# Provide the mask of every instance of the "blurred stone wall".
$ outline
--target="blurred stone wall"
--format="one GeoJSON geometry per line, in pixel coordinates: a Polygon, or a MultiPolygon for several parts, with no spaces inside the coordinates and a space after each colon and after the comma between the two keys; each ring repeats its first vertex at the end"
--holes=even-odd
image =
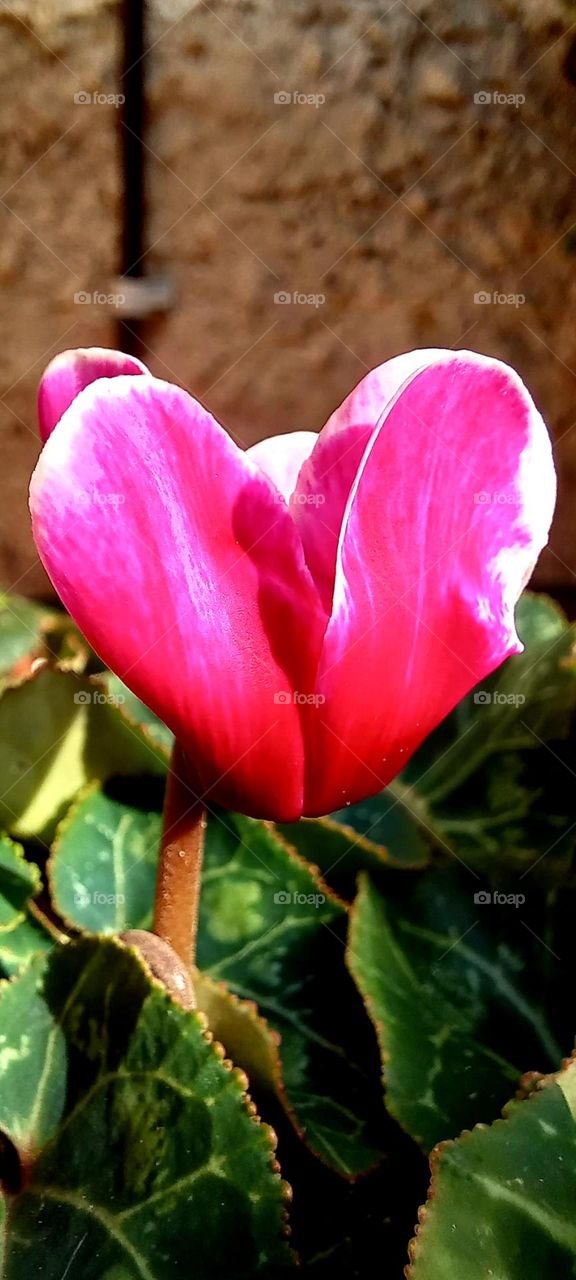
{"type": "Polygon", "coordinates": [[[74,0],[0,3],[0,388],[0,585],[29,595],[47,591],[47,581],[36,559],[29,529],[26,486],[38,452],[35,405],[38,377],[51,355],[72,345],[116,345],[117,321],[104,305],[75,303],[76,294],[103,288],[117,265],[121,187],[117,148],[118,111],[113,106],[76,103],[73,95],[98,90],[115,92],[119,42],[118,15],[113,6],[74,0]]]}
{"type": "MultiPolygon", "coordinates": [[[[170,313],[145,322],[143,354],[156,374],[183,382],[246,444],[270,432],[319,427],[334,406],[371,365],[416,345],[469,346],[512,362],[525,378],[556,436],[562,485],[552,547],[540,564],[539,583],[571,591],[576,580],[576,331],[572,318],[576,286],[576,5],[564,0],[235,0],[153,0],[148,19],[148,270],[173,279],[177,297],[170,313]]],[[[0,5],[2,187],[0,191],[2,319],[0,413],[0,579],[28,592],[43,589],[27,530],[26,482],[36,454],[34,403],[37,376],[50,354],[68,345],[117,343],[118,317],[107,304],[74,302],[76,292],[105,294],[117,265],[122,187],[118,150],[119,111],[106,103],[75,103],[74,94],[118,93],[121,10],[100,0],[10,0],[0,5]]]]}

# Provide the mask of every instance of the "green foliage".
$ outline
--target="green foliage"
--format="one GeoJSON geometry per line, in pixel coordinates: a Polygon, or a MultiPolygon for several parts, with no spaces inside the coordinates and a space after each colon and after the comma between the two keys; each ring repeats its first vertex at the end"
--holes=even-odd
{"type": "Polygon", "coordinates": [[[98,681],[45,665],[31,677],[7,688],[0,700],[0,775],[4,782],[0,797],[0,821],[10,833],[22,838],[51,838],[58,820],[81,789],[92,780],[104,780],[118,774],[164,774],[167,764],[167,756],[145,730],[130,721],[122,712],[122,704],[112,700],[98,681]]]}
{"type": "Polygon", "coordinates": [[[355,1176],[377,1164],[382,1154],[380,1143],[383,1111],[374,1082],[374,1056],[361,1005],[343,966],[346,912],[308,865],[300,861],[264,824],[236,815],[216,815],[208,825],[198,943],[198,966],[209,977],[225,982],[236,996],[255,1002],[273,1032],[279,1033],[277,1087],[282,1101],[311,1149],[344,1176],[355,1176]],[[342,1026],[346,1027],[345,1046],[342,1042],[342,1026]]]}
{"type": "Polygon", "coordinates": [[[111,933],[130,929],[151,928],[154,890],[162,818],[158,812],[143,810],[107,795],[97,786],[92,785],[74,805],[60,827],[53,844],[49,870],[53,903],[62,919],[76,927],[96,932],[111,933]]]}
{"type": "Polygon", "coordinates": [[[431,1199],[412,1250],[412,1263],[408,1275],[415,1280],[459,1280],[464,1273],[471,1280],[494,1276],[504,1280],[540,1280],[544,1277],[567,1280],[576,1274],[576,1064],[572,1064],[549,1080],[527,1100],[510,1104],[504,1120],[497,1121],[488,1129],[479,1129],[446,1146],[434,1160],[431,1199]]]}
{"type": "Polygon", "coordinates": [[[350,969],[364,995],[380,1041],[389,1110],[426,1150],[477,1122],[495,1119],[527,1068],[543,1071],[551,1069],[572,1046],[573,1034],[556,1013],[559,983],[564,982],[567,1001],[576,976],[576,968],[566,947],[566,973],[522,918],[521,907],[506,902],[476,903],[477,883],[457,865],[438,867],[386,897],[364,878],[352,914],[348,956],[350,969]],[[565,1037],[560,1046],[555,1032],[565,1037]]]}
{"type": "Polygon", "coordinates": [[[247,1109],[244,1078],[223,1061],[206,1035],[200,1014],[186,1013],[149,979],[135,954],[113,941],[93,939],[55,949],[47,960],[34,962],[14,985],[4,989],[0,1008],[3,1030],[0,1070],[2,1124],[17,1153],[24,1178],[21,1190],[10,1195],[10,1213],[4,1228],[5,1271],[15,1280],[30,1276],[31,1257],[42,1256],[42,1276],[58,1280],[66,1273],[96,1278],[117,1275],[167,1280],[192,1261],[194,1278],[276,1276],[290,1265],[290,1254],[284,1239],[285,1188],[274,1168],[270,1134],[247,1109]]]}
{"type": "Polygon", "coordinates": [[[0,988],[0,1170],[6,1279],[91,1280],[215,1280],[284,1275],[294,1264],[285,1239],[286,1190],[272,1157],[271,1123],[279,1134],[278,1160],[294,1189],[293,1238],[305,1276],[366,1280],[376,1272],[400,1280],[427,1180],[425,1152],[434,1147],[432,1194],[410,1257],[413,1280],[556,1277],[576,1275],[575,1066],[557,1070],[574,1045],[576,830],[574,811],[576,680],[573,630],[550,601],[526,595],[517,614],[525,648],[459,705],[382,795],[322,819],[275,827],[236,814],[209,812],[194,980],[200,1014],[179,1009],[114,934],[151,926],[165,775],[172,743],[170,731],[95,657],[63,614],[14,599],[0,600],[0,974],[7,979],[0,988]],[[529,1099],[505,1106],[519,1089],[529,1099]]]}
{"type": "Polygon", "coordinates": [[[503,856],[509,869],[520,875],[534,873],[544,883],[555,883],[558,875],[571,870],[576,844],[573,812],[573,783],[576,770],[576,754],[573,728],[576,709],[576,667],[573,629],[567,626],[557,607],[544,598],[525,596],[518,609],[518,631],[526,647],[523,654],[515,656],[458,705],[455,711],[423,745],[402,775],[406,800],[423,818],[437,845],[486,873],[497,872],[503,856]]]}
{"type": "Polygon", "coordinates": [[[0,593],[0,678],[4,684],[9,678],[15,667],[23,660],[28,662],[42,654],[44,645],[44,629],[50,613],[30,600],[0,593]]]}
{"type": "Polygon", "coordinates": [[[411,797],[411,808],[406,807],[403,800],[404,786],[398,781],[384,792],[362,803],[317,820],[304,819],[297,823],[279,825],[279,829],[301,854],[319,868],[327,883],[348,900],[354,897],[358,872],[366,870],[377,879],[385,879],[387,871],[400,869],[415,870],[425,866],[429,857],[429,843],[424,821],[419,821],[415,811],[419,803],[411,797]]]}
{"type": "Polygon", "coordinates": [[[0,972],[10,977],[38,951],[43,952],[49,950],[53,939],[40,922],[38,914],[33,915],[32,901],[40,890],[41,878],[36,865],[26,861],[23,850],[6,836],[0,836],[0,972]]]}
{"type": "MultiPolygon", "coordinates": [[[[236,815],[217,813],[210,815],[206,838],[197,961],[204,977],[202,994],[214,1017],[218,997],[216,1033],[236,1062],[278,1095],[299,1131],[317,1154],[344,1175],[355,1175],[375,1165],[383,1154],[377,1140],[383,1117],[371,1040],[359,999],[342,964],[346,923],[345,909],[313,872],[266,825],[236,815]],[[347,1022],[351,1050],[344,1056],[339,1036],[343,1013],[347,1022]],[[256,1003],[265,1020],[251,1016],[251,1003],[256,1003]],[[331,1079],[330,1095],[326,1094],[324,1081],[331,1079]]],[[[153,906],[155,875],[161,821],[158,813],[142,811],[92,789],[74,808],[56,835],[50,866],[53,902],[70,925],[105,932],[150,926],[153,906]]]]}

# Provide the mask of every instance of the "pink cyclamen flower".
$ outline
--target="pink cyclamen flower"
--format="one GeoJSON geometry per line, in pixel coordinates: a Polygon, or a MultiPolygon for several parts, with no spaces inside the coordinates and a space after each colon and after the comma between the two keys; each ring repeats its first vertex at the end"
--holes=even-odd
{"type": "Polygon", "coordinates": [[[151,376],[140,363],[114,352],[80,351],[59,355],[43,376],[39,402],[44,447],[30,486],[34,534],[40,556],[65,606],[104,662],[168,724],[186,751],[203,792],[214,801],[256,816],[288,820],[327,813],[380,791],[400,770],[423,739],[471,688],[521,647],[515,630],[514,606],[547,539],[555,498],[555,478],[548,431],[517,374],[496,360],[465,351],[420,350],[391,360],[367,375],[316,435],[307,431],[270,438],[243,453],[207,410],[182,389],[151,376]]]}

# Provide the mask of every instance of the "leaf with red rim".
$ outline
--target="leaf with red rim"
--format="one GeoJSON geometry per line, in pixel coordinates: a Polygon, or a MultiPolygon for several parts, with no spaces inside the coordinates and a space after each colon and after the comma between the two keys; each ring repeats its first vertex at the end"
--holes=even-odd
{"type": "Polygon", "coordinates": [[[454,1142],[445,1143],[433,1154],[430,1199],[420,1214],[420,1224],[410,1250],[411,1263],[405,1274],[412,1280],[476,1280],[496,1277],[500,1280],[535,1280],[553,1276],[555,1280],[571,1280],[576,1270],[576,1064],[573,1060],[555,1075],[544,1080],[528,1099],[510,1103],[503,1118],[487,1128],[479,1127],[454,1142]]]}
{"type": "Polygon", "coordinates": [[[4,1176],[9,1152],[12,1189],[4,1232],[4,1266],[14,1280],[29,1278],[31,1253],[46,1279],[126,1275],[143,1280],[168,1280],[192,1257],[197,1280],[275,1278],[291,1268],[291,1256],[285,1239],[287,1188],[278,1175],[272,1132],[260,1122],[246,1096],[246,1078],[223,1059],[200,1014],[184,1012],[151,978],[133,951],[111,940],[86,939],[55,948],[47,959],[33,963],[20,980],[2,990],[0,1002],[3,1030],[0,1057],[0,1129],[14,1147],[3,1146],[4,1176]],[[18,1165],[19,1156],[21,1188],[14,1186],[18,1165]]]}

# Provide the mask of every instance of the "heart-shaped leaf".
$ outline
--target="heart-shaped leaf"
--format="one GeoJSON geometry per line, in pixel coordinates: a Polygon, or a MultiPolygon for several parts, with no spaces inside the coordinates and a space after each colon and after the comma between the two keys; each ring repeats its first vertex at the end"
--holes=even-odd
{"type": "Polygon", "coordinates": [[[255,1002],[272,1029],[280,1034],[279,1094],[290,1115],[312,1150],[341,1174],[352,1177],[376,1164],[381,1156],[382,1107],[375,1086],[373,1044],[365,1016],[343,965],[343,948],[346,911],[312,869],[294,854],[266,824],[231,814],[215,815],[208,823],[198,941],[198,967],[213,979],[222,980],[242,999],[255,1002]]]}
{"type": "Polygon", "coordinates": [[[73,926],[99,933],[121,932],[126,929],[146,929],[151,926],[155,881],[162,821],[160,813],[121,802],[93,784],[72,808],[58,829],[48,868],[53,903],[61,917],[73,926]]]}
{"type": "Polygon", "coordinates": [[[45,631],[47,626],[56,615],[54,611],[49,610],[23,597],[0,593],[0,684],[4,682],[9,675],[16,674],[22,667],[22,674],[27,673],[34,658],[45,655],[45,631]]]}
{"type": "Polygon", "coordinates": [[[428,863],[429,849],[437,834],[427,828],[427,814],[417,798],[411,794],[409,808],[404,802],[405,788],[398,782],[371,799],[321,819],[303,819],[296,823],[278,825],[281,834],[308,860],[318,867],[327,883],[348,901],[354,897],[357,874],[365,869],[378,879],[390,868],[420,869],[428,863]]]}
{"type": "Polygon", "coordinates": [[[24,597],[0,593],[0,689],[9,681],[16,681],[30,674],[33,662],[39,659],[57,659],[71,669],[80,671],[84,669],[88,655],[88,647],[70,618],[63,612],[40,605],[24,597]]]}
{"type": "Polygon", "coordinates": [[[205,1014],[210,1028],[217,1040],[225,1046],[228,1056],[246,1071],[252,1085],[272,1091],[282,1091],[281,1067],[279,1055],[280,1037],[261,1016],[254,1001],[240,999],[229,990],[225,983],[213,980],[208,975],[198,970],[194,974],[194,989],[198,1008],[205,1014]]]}
{"type": "Polygon", "coordinates": [[[93,679],[46,666],[16,686],[7,688],[0,699],[0,775],[4,782],[0,799],[0,821],[10,833],[21,838],[35,837],[50,840],[56,824],[79,791],[90,781],[107,779],[115,775],[164,774],[167,766],[166,754],[143,729],[123,714],[121,705],[93,679]]]}
{"type": "Polygon", "coordinates": [[[99,679],[116,702],[130,719],[147,730],[152,739],[158,743],[167,754],[171,752],[174,740],[174,736],[164,723],[113,673],[106,671],[99,675],[99,679]]]}
{"type": "Polygon", "coordinates": [[[35,953],[48,951],[53,942],[49,933],[40,922],[40,913],[33,914],[32,900],[39,892],[41,884],[38,868],[25,860],[23,849],[5,836],[0,836],[0,972],[10,977],[17,972],[35,953]]]}
{"type": "Polygon", "coordinates": [[[571,864],[576,846],[576,826],[573,809],[573,788],[576,771],[576,744],[571,729],[576,716],[576,667],[574,659],[576,628],[568,626],[560,610],[545,598],[525,595],[517,608],[518,631],[526,646],[523,654],[513,657],[462,702],[416,754],[401,777],[405,803],[416,811],[440,846],[451,850],[466,863],[486,872],[503,861],[520,875],[536,864],[541,882],[554,883],[571,864]]]}
{"type": "MultiPolygon", "coordinates": [[[[203,1026],[201,1015],[185,1012],[151,979],[133,952],[111,940],[87,939],[55,948],[47,960],[32,963],[24,976],[1,992],[0,1127],[18,1152],[23,1178],[21,1191],[12,1195],[4,1235],[4,1268],[13,1280],[29,1278],[31,1262],[46,1280],[100,1280],[104,1277],[172,1280],[176,1273],[193,1274],[196,1280],[280,1275],[291,1261],[284,1235],[286,1191],[273,1162],[270,1131],[255,1118],[246,1104],[245,1078],[222,1059],[203,1026]]],[[[14,1156],[9,1169],[14,1183],[14,1156]]]]}
{"type": "Polygon", "coordinates": [[[493,1120],[527,1068],[547,1072],[574,1043],[570,1017],[570,991],[576,975],[569,938],[558,944],[552,930],[558,922],[539,897],[526,905],[504,890],[495,897],[476,879],[448,864],[410,879],[398,878],[396,892],[384,895],[364,876],[351,915],[348,962],[372,1017],[381,1046],[388,1110],[427,1149],[477,1122],[493,1120]],[[562,945],[562,960],[555,954],[557,945],[562,945]]]}
{"type": "MultiPolygon", "coordinates": [[[[376,1164],[381,1155],[378,1134],[383,1112],[370,1027],[344,965],[346,911],[312,869],[297,857],[270,826],[234,815],[211,813],[207,829],[197,952],[201,974],[198,985],[199,1002],[230,1055],[257,1084],[276,1091],[312,1150],[346,1176],[353,1176],[376,1164]],[[323,1084],[330,1077],[332,1082],[329,1096],[323,1084]]],[[[71,811],[59,830],[48,868],[56,906],[69,925],[101,931],[141,927],[151,919],[161,822],[160,814],[144,811],[92,788],[71,811]]]]}
{"type": "Polygon", "coordinates": [[[407,1273],[412,1280],[459,1280],[464,1275],[470,1280],[541,1280],[545,1277],[568,1280],[576,1274],[576,1063],[572,1063],[548,1081],[526,1100],[512,1103],[506,1110],[506,1118],[445,1145],[432,1160],[433,1176],[429,1203],[424,1210],[411,1253],[412,1264],[407,1273]]]}
{"type": "Polygon", "coordinates": [[[570,731],[576,709],[576,669],[573,658],[576,634],[557,605],[545,597],[525,593],[517,606],[516,625],[525,647],[522,653],[511,658],[462,701],[434,734],[430,735],[406,771],[425,796],[453,793],[480,768],[489,757],[502,751],[532,749],[538,745],[538,737],[545,740],[565,738],[570,731]],[[467,744],[457,758],[438,760],[439,751],[465,739],[467,744]]]}

